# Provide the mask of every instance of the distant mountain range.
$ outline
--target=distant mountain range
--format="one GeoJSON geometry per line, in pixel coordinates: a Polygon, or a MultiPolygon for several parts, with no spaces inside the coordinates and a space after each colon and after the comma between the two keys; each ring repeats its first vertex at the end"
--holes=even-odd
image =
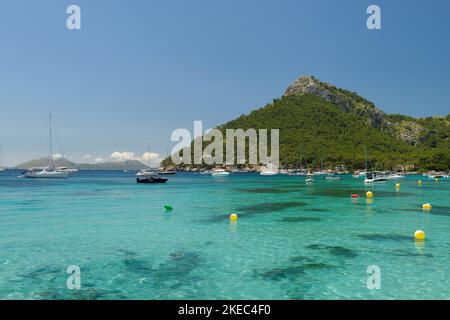
{"type": "MultiPolygon", "coordinates": [[[[56,167],[65,167],[73,169],[84,170],[140,170],[149,168],[138,160],[129,160],[121,162],[104,162],[92,164],[89,163],[79,164],[72,162],[64,158],[60,158],[53,161],[56,167]]],[[[16,166],[17,169],[28,169],[34,167],[44,167],[48,165],[48,158],[41,158],[22,163],[16,166]]]]}
{"type": "MultiPolygon", "coordinates": [[[[371,169],[388,169],[407,168],[411,170],[450,170],[450,115],[433,117],[419,118],[396,114],[386,114],[369,101],[358,94],[321,81],[312,76],[302,76],[289,86],[282,97],[275,99],[264,107],[217,127],[224,133],[226,129],[280,129],[280,163],[286,167],[295,167],[306,166],[311,168],[323,166],[328,169],[342,164],[349,169],[360,169],[365,167],[364,145],[366,147],[371,169]]],[[[162,162],[162,166],[172,166],[171,158],[167,158],[162,162]]],[[[179,169],[192,166],[186,165],[179,169]]]]}

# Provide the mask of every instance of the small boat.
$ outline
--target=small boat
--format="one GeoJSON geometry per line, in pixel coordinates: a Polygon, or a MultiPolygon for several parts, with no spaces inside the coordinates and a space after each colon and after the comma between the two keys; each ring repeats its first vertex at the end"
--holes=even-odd
{"type": "Polygon", "coordinates": [[[277,166],[271,163],[268,163],[265,167],[260,173],[261,176],[268,176],[277,175],[279,172],[277,166]]]}
{"type": "Polygon", "coordinates": [[[157,174],[162,175],[174,175],[178,172],[175,170],[163,170],[165,171],[161,171],[157,174]]]}
{"type": "Polygon", "coordinates": [[[314,182],[314,178],[312,174],[308,173],[306,176],[305,182],[307,183],[314,182]]]}
{"type": "Polygon", "coordinates": [[[227,176],[231,174],[227,171],[223,169],[218,168],[218,169],[213,170],[212,175],[212,176],[216,177],[221,176],[227,176]]]}
{"type": "Polygon", "coordinates": [[[387,180],[385,176],[383,175],[379,175],[375,172],[368,172],[364,181],[364,183],[378,183],[387,182],[387,180]]]}
{"type": "Polygon", "coordinates": [[[167,178],[163,178],[153,175],[147,175],[149,176],[145,176],[136,178],[137,183],[140,184],[147,184],[160,183],[164,183],[168,181],[168,179],[167,178]]]}

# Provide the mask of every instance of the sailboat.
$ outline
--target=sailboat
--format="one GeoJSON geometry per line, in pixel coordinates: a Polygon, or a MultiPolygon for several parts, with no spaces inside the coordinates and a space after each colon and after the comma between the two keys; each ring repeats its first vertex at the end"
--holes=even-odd
{"type": "Polygon", "coordinates": [[[53,157],[52,134],[52,115],[50,110],[49,115],[49,156],[48,158],[49,162],[48,167],[42,170],[40,168],[39,170],[31,169],[23,172],[21,177],[30,178],[67,178],[69,174],[68,172],[56,170],[55,166],[53,162],[53,157]]]}
{"type": "Polygon", "coordinates": [[[289,173],[290,176],[306,176],[307,174],[307,173],[303,168],[303,164],[302,157],[301,148],[300,146],[300,151],[299,155],[300,159],[300,169],[298,170],[294,170],[294,171],[289,173]]]}
{"type": "Polygon", "coordinates": [[[323,170],[323,160],[321,157],[321,168],[319,171],[315,171],[314,170],[313,175],[327,175],[328,173],[328,172],[323,170]]]}
{"type": "Polygon", "coordinates": [[[364,146],[365,150],[366,172],[366,177],[364,181],[365,184],[378,183],[388,182],[386,176],[382,173],[374,171],[372,172],[368,171],[367,157],[367,153],[366,146],[364,146]]]}
{"type": "Polygon", "coordinates": [[[368,172],[368,167],[367,154],[367,150],[366,145],[364,145],[365,159],[365,171],[356,171],[353,175],[354,178],[357,178],[366,177],[366,176],[368,172]]]}
{"type": "Polygon", "coordinates": [[[4,144],[0,143],[0,172],[4,171],[5,169],[3,167],[3,145],[4,144]]]}
{"type": "Polygon", "coordinates": [[[145,176],[151,176],[156,174],[155,172],[151,171],[150,166],[151,168],[151,157],[150,146],[148,149],[148,167],[147,169],[143,169],[137,172],[136,176],[145,176]]]}

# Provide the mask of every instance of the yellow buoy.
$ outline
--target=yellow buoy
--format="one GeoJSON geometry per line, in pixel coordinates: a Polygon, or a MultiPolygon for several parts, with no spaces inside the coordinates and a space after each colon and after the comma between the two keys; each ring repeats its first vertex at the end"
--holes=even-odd
{"type": "Polygon", "coordinates": [[[430,203],[426,203],[422,205],[422,208],[425,210],[430,210],[432,209],[432,205],[430,203]]]}
{"type": "Polygon", "coordinates": [[[238,215],[233,213],[233,214],[230,215],[230,220],[233,221],[237,221],[238,219],[238,215]]]}
{"type": "Polygon", "coordinates": [[[417,230],[414,234],[415,239],[418,240],[425,240],[426,236],[424,231],[420,230],[417,230]]]}
{"type": "Polygon", "coordinates": [[[398,183],[394,186],[398,189],[400,188],[400,183],[398,183]]]}
{"type": "Polygon", "coordinates": [[[373,193],[370,191],[369,190],[366,194],[367,198],[372,198],[373,197],[373,193]]]}

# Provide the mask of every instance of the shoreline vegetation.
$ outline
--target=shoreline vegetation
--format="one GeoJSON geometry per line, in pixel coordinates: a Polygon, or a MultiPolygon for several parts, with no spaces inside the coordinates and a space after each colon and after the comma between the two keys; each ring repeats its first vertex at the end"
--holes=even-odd
{"type": "MultiPolygon", "coordinates": [[[[312,76],[302,76],[288,87],[284,95],[263,107],[217,127],[225,137],[226,129],[280,129],[280,168],[289,169],[316,169],[349,172],[365,169],[365,147],[367,151],[370,170],[411,172],[448,171],[450,167],[450,115],[421,118],[416,118],[399,114],[387,114],[379,109],[371,102],[355,93],[318,80],[312,76]]],[[[194,171],[209,170],[215,167],[210,165],[174,165],[170,157],[162,160],[161,167],[165,169],[176,169],[180,171],[194,171]]],[[[234,166],[218,166],[249,171],[259,171],[259,166],[236,165],[234,166]]],[[[248,142],[246,142],[246,156],[248,156],[248,142]]],[[[181,155],[189,149],[182,149],[181,155]]],[[[191,144],[191,154],[193,149],[191,144]]]]}
{"type": "MultiPolygon", "coordinates": [[[[249,129],[279,129],[279,169],[286,170],[326,171],[336,173],[350,173],[366,169],[374,171],[385,171],[409,173],[446,172],[450,171],[450,115],[421,118],[416,118],[399,114],[386,114],[373,103],[355,93],[318,80],[312,76],[303,76],[292,83],[281,98],[277,98],[265,106],[216,127],[226,139],[226,129],[241,129],[245,131],[249,129]]],[[[205,171],[221,168],[231,171],[246,172],[259,172],[265,168],[261,165],[248,165],[249,145],[247,136],[245,143],[246,164],[219,165],[195,164],[175,165],[169,156],[160,163],[160,170],[193,171],[205,171]]],[[[78,164],[63,158],[55,160],[55,166],[81,170],[148,170],[148,166],[137,160],[78,164]]],[[[26,169],[46,166],[49,158],[40,158],[17,165],[15,169],[26,169]]],[[[179,151],[180,158],[190,148],[185,148],[179,151]]],[[[210,144],[202,140],[202,151],[210,144]]],[[[194,149],[192,140],[190,150],[193,157],[194,149]]],[[[226,144],[224,143],[222,152],[226,154],[226,144]]]]}

